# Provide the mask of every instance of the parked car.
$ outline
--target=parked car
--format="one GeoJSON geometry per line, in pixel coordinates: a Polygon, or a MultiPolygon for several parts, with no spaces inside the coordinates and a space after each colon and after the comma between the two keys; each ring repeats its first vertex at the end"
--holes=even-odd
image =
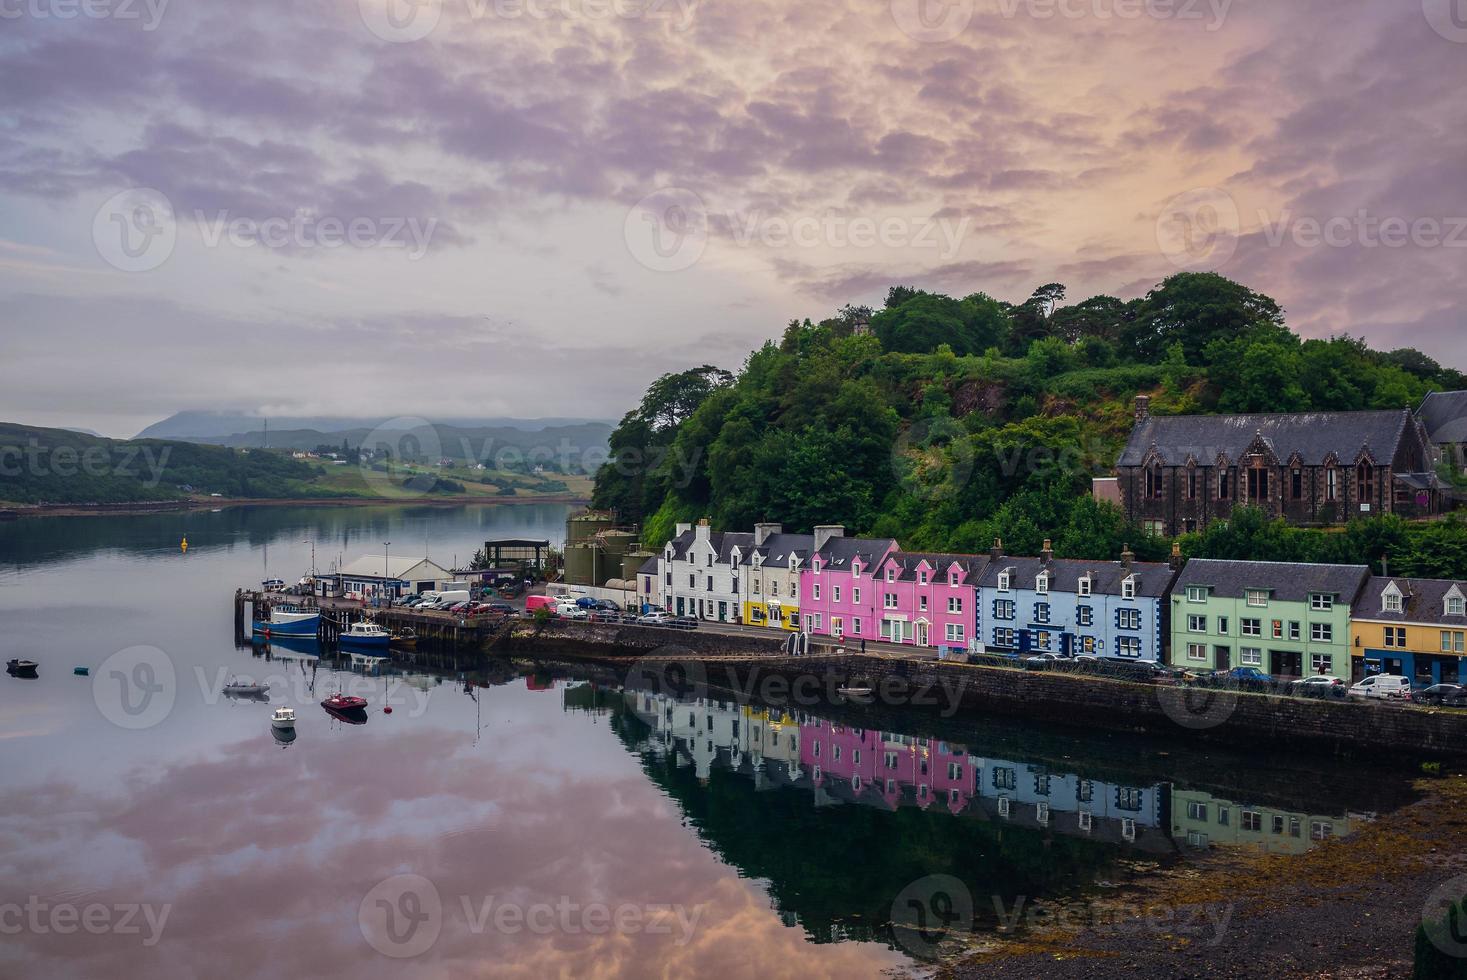
{"type": "MultiPolygon", "coordinates": [[[[1410,700],[1414,703],[1427,705],[1442,706],[1451,701],[1460,701],[1467,705],[1467,688],[1457,684],[1443,683],[1433,685],[1410,694],[1410,700]]],[[[1454,704],[1450,706],[1461,706],[1454,704]]]]}
{"type": "Polygon", "coordinates": [[[1209,686],[1238,688],[1245,690],[1265,690],[1273,687],[1276,683],[1273,677],[1256,667],[1240,666],[1203,675],[1200,682],[1209,686]]]}
{"type": "Polygon", "coordinates": [[[676,628],[683,629],[696,629],[699,625],[699,620],[693,617],[687,616],[676,616],[671,619],[670,625],[676,628]]]}
{"type": "Polygon", "coordinates": [[[643,625],[656,625],[660,626],[671,625],[673,618],[671,614],[661,610],[657,610],[638,617],[636,623],[643,625]]]}
{"type": "Polygon", "coordinates": [[[1022,663],[1025,670],[1047,670],[1060,663],[1066,659],[1055,653],[1040,653],[1023,658],[1022,663]]]}
{"type": "Polygon", "coordinates": [[[580,608],[588,610],[592,610],[598,608],[598,604],[599,600],[590,596],[580,596],[575,599],[575,604],[580,608]]]}
{"type": "Polygon", "coordinates": [[[1353,697],[1391,699],[1404,699],[1411,693],[1411,684],[1409,678],[1397,675],[1380,674],[1367,677],[1351,686],[1347,694],[1353,697]]]}
{"type": "Polygon", "coordinates": [[[1325,675],[1318,675],[1292,681],[1289,686],[1290,692],[1305,697],[1334,698],[1346,698],[1347,685],[1342,679],[1325,675]]]}
{"type": "Polygon", "coordinates": [[[447,607],[447,611],[454,613],[463,613],[468,611],[471,605],[475,605],[471,601],[463,600],[452,604],[447,607]]]}
{"type": "Polygon", "coordinates": [[[482,604],[487,612],[496,613],[506,615],[515,615],[517,611],[514,606],[506,602],[500,601],[489,601],[482,604]]]}
{"type": "Polygon", "coordinates": [[[586,609],[582,607],[574,605],[561,605],[557,607],[557,614],[564,618],[578,620],[588,619],[591,613],[586,609]]]}
{"type": "Polygon", "coordinates": [[[598,599],[595,604],[595,608],[601,611],[608,612],[622,612],[621,606],[613,600],[607,599],[598,599]]]}

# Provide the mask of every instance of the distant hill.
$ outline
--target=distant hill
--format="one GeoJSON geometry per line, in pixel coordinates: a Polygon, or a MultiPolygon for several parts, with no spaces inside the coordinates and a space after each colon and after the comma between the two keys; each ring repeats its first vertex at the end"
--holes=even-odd
{"type": "MultiPolygon", "coordinates": [[[[139,433],[136,438],[187,439],[191,441],[209,441],[263,431],[265,419],[258,415],[205,411],[182,411],[151,425],[139,433]]],[[[268,418],[270,430],[313,430],[325,433],[339,433],[351,430],[371,431],[391,421],[393,417],[302,417],[281,416],[268,418]]],[[[488,417],[484,418],[448,418],[431,420],[438,424],[456,427],[537,430],[549,427],[588,424],[604,425],[609,432],[610,423],[605,420],[574,418],[517,419],[513,418],[488,417]]]]}
{"type": "MultiPolygon", "coordinates": [[[[520,460],[534,460],[561,471],[579,469],[583,458],[591,454],[591,470],[605,460],[612,427],[607,423],[593,422],[531,430],[505,427],[464,427],[433,425],[400,430],[358,427],[343,430],[295,429],[269,429],[268,442],[269,449],[312,450],[322,446],[339,447],[345,442],[351,449],[386,447],[398,458],[409,457],[425,462],[436,462],[438,458],[486,463],[499,462],[504,469],[520,470],[520,460]]],[[[262,429],[222,436],[210,437],[177,437],[184,441],[238,448],[258,448],[265,444],[266,436],[262,429]]]]}

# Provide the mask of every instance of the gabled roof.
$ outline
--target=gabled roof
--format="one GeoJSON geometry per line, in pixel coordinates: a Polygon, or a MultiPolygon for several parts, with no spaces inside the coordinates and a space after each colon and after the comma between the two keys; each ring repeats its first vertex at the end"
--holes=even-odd
{"type": "Polygon", "coordinates": [[[794,554],[802,564],[807,563],[814,541],[814,536],[810,534],[781,533],[770,535],[761,546],[745,548],[741,564],[751,565],[756,552],[762,556],[762,561],[765,566],[773,564],[783,567],[788,567],[790,554],[794,554]]]}
{"type": "Polygon", "coordinates": [[[924,561],[940,576],[945,576],[949,568],[955,563],[962,567],[966,575],[965,584],[974,584],[987,566],[989,556],[960,554],[894,551],[878,567],[878,574],[884,578],[886,568],[893,566],[897,569],[897,581],[916,581],[918,568],[924,561]]]}
{"type": "Polygon", "coordinates": [[[1353,464],[1366,446],[1379,464],[1388,465],[1395,456],[1411,421],[1411,413],[1403,409],[1384,411],[1294,413],[1290,414],[1147,417],[1135,426],[1117,465],[1121,467],[1142,466],[1155,448],[1167,465],[1183,466],[1192,458],[1201,466],[1214,466],[1221,455],[1234,464],[1260,439],[1282,465],[1297,453],[1302,465],[1319,466],[1332,456],[1345,465],[1353,464]]]}
{"type": "Polygon", "coordinates": [[[1352,618],[1384,622],[1426,624],[1467,630],[1467,616],[1447,616],[1445,601],[1454,588],[1467,600],[1467,582],[1372,576],[1353,605],[1352,618]],[[1402,611],[1398,613],[1384,611],[1382,596],[1392,583],[1403,597],[1402,611]]]}
{"type": "Polygon", "coordinates": [[[655,555],[648,558],[639,568],[639,574],[648,574],[653,575],[657,574],[659,567],[660,556],[655,555]]]}
{"type": "Polygon", "coordinates": [[[1278,601],[1307,602],[1313,594],[1331,595],[1344,602],[1354,602],[1370,576],[1369,567],[1362,565],[1341,565],[1197,559],[1190,559],[1177,580],[1172,591],[1180,593],[1193,586],[1209,587],[1215,596],[1229,598],[1245,598],[1249,589],[1267,589],[1278,601]]]}
{"type": "Polygon", "coordinates": [[[1450,443],[1467,442],[1467,391],[1433,392],[1428,394],[1417,413],[1428,434],[1428,438],[1434,443],[1450,443]]]}
{"type": "Polygon", "coordinates": [[[869,570],[889,552],[900,545],[893,539],[880,539],[843,537],[830,538],[819,552],[824,567],[836,570],[850,570],[852,560],[859,558],[864,568],[869,570]]]}
{"type": "Polygon", "coordinates": [[[392,556],[367,556],[358,559],[342,567],[338,574],[349,577],[382,579],[385,573],[389,578],[400,578],[422,565],[427,564],[435,577],[448,577],[452,573],[423,557],[411,558],[392,556]]]}
{"type": "Polygon", "coordinates": [[[1122,582],[1130,575],[1136,576],[1137,597],[1160,598],[1166,594],[1174,573],[1170,565],[1164,563],[1132,562],[1128,573],[1120,562],[1101,562],[1073,559],[1057,559],[1046,562],[1043,558],[1003,556],[989,562],[980,580],[984,588],[997,588],[1000,575],[1007,570],[1015,576],[1011,586],[1016,589],[1033,590],[1040,573],[1047,570],[1050,574],[1050,591],[1061,593],[1078,593],[1079,580],[1087,575],[1091,576],[1093,593],[1100,595],[1122,595],[1122,582]]]}

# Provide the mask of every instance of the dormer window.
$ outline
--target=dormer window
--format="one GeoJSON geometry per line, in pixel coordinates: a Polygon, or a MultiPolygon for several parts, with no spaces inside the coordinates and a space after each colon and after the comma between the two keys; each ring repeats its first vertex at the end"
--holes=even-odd
{"type": "Polygon", "coordinates": [[[1446,598],[1446,614],[1450,616],[1463,616],[1467,611],[1467,602],[1462,595],[1453,595],[1446,598]]]}
{"type": "Polygon", "coordinates": [[[812,568],[813,573],[818,575],[821,572],[822,561],[818,556],[813,559],[812,568]]]}
{"type": "Polygon", "coordinates": [[[1078,595],[1087,597],[1093,595],[1093,580],[1088,574],[1079,580],[1078,585],[1078,595]]]}
{"type": "Polygon", "coordinates": [[[1208,591],[1206,587],[1196,586],[1189,586],[1187,590],[1187,601],[1193,603],[1203,603],[1208,601],[1208,591]]]}
{"type": "Polygon", "coordinates": [[[1390,613],[1399,613],[1403,611],[1403,605],[1401,593],[1392,590],[1384,593],[1383,598],[1383,611],[1390,613]]]}
{"type": "Polygon", "coordinates": [[[1001,593],[1010,591],[1011,585],[1011,577],[1009,572],[1003,572],[999,574],[998,583],[998,589],[1001,593]]]}
{"type": "Polygon", "coordinates": [[[895,570],[889,566],[886,571],[886,581],[890,583],[895,581],[895,570]]]}
{"type": "Polygon", "coordinates": [[[1315,611],[1329,611],[1333,609],[1333,597],[1326,594],[1311,594],[1310,599],[1311,605],[1311,609],[1315,611]]]}
{"type": "Polygon", "coordinates": [[[1135,600],[1137,592],[1137,584],[1135,576],[1133,574],[1122,581],[1122,598],[1128,600],[1135,600]]]}
{"type": "Polygon", "coordinates": [[[960,577],[958,572],[954,570],[949,573],[949,585],[952,587],[958,587],[960,577]]]}
{"type": "Polygon", "coordinates": [[[1039,575],[1036,580],[1036,592],[1039,594],[1048,594],[1050,585],[1050,577],[1048,573],[1044,572],[1039,575]]]}
{"type": "Polygon", "coordinates": [[[921,585],[927,585],[929,580],[928,576],[929,574],[925,568],[918,571],[918,583],[921,585]]]}

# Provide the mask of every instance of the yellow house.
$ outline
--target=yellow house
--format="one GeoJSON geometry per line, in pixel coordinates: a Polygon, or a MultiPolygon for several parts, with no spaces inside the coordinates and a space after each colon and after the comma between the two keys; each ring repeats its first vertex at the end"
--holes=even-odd
{"type": "Polygon", "coordinates": [[[754,545],[742,556],[739,571],[739,585],[743,622],[752,625],[793,631],[799,629],[800,575],[813,547],[813,535],[784,534],[780,524],[755,524],[754,545]]]}
{"type": "Polygon", "coordinates": [[[1382,673],[1409,677],[1416,686],[1467,682],[1467,583],[1451,581],[1373,576],[1352,609],[1351,648],[1356,677],[1382,673]]]}

